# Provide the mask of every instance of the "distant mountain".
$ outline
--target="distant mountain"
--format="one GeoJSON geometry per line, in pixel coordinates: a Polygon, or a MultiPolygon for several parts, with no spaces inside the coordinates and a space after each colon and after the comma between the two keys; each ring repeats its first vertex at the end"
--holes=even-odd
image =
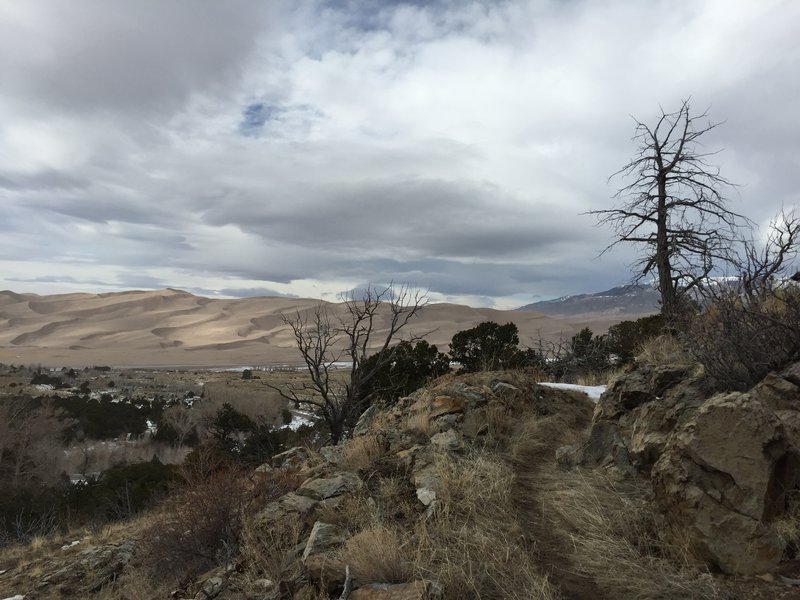
{"type": "MultiPolygon", "coordinates": [[[[292,363],[300,360],[292,331],[283,323],[282,315],[310,315],[320,301],[308,299],[258,297],[239,299],[208,299],[177,289],[96,294],[68,294],[44,296],[0,291],[0,364],[42,364],[52,366],[108,365],[113,366],[229,366],[292,363]]],[[[427,334],[426,339],[444,349],[456,332],[473,327],[482,321],[515,322],[524,344],[540,339],[555,340],[567,338],[587,326],[599,333],[606,331],[609,326],[626,318],[625,314],[593,315],[576,319],[550,317],[535,311],[505,311],[448,304],[429,304],[407,328],[406,334],[427,334]]],[[[376,340],[386,331],[389,316],[385,309],[376,317],[376,340]]],[[[343,304],[326,304],[333,318],[347,314],[343,304]]]]}
{"type": "Polygon", "coordinates": [[[541,301],[526,305],[516,310],[525,311],[535,311],[553,317],[563,318],[613,316],[624,318],[640,316],[654,313],[659,311],[659,293],[653,285],[627,285],[596,293],[567,296],[553,300],[541,301]]]}

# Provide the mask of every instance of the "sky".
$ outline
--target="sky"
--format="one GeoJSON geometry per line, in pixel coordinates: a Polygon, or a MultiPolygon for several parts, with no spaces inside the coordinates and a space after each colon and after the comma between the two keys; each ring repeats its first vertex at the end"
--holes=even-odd
{"type": "Polygon", "coordinates": [[[732,208],[764,226],[779,209],[800,204],[800,2],[789,0],[575,0],[399,2],[392,1],[106,0],[0,0],[0,289],[34,293],[99,292],[172,287],[211,297],[282,295],[335,300],[342,291],[395,281],[429,290],[431,300],[510,309],[540,299],[602,290],[630,281],[635,249],[623,248],[598,256],[613,238],[587,211],[610,207],[624,180],[608,178],[634,156],[634,116],[647,124],[690,97],[692,108],[724,123],[702,138],[723,175],[738,185],[727,194],[732,208]]]}

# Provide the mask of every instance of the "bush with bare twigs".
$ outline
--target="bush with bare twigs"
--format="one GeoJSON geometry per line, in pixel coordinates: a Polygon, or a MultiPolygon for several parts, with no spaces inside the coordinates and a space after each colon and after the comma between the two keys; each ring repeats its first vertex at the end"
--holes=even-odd
{"type": "Polygon", "coordinates": [[[753,295],[743,294],[736,290],[729,290],[719,293],[713,303],[702,313],[693,318],[688,324],[685,331],[685,347],[692,357],[704,367],[705,373],[713,378],[722,389],[747,390],[770,372],[782,369],[800,356],[800,290],[794,284],[753,295]]]}
{"type": "Polygon", "coordinates": [[[165,502],[152,527],[144,534],[142,555],[146,570],[155,573],[169,572],[179,579],[192,576],[216,564],[223,564],[235,554],[240,534],[242,518],[246,505],[245,480],[243,472],[216,452],[204,449],[197,452],[191,461],[184,465],[180,473],[181,481],[179,486],[165,502]]]}

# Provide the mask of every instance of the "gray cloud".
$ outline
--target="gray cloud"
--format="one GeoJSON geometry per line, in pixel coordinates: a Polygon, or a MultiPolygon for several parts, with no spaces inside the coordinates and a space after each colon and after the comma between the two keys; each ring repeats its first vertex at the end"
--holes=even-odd
{"type": "Polygon", "coordinates": [[[430,289],[437,298],[509,306],[544,297],[597,290],[624,282],[635,257],[631,248],[595,258],[611,237],[582,212],[607,206],[618,182],[605,179],[631,157],[632,114],[645,121],[691,94],[695,106],[726,122],[706,138],[708,149],[725,148],[716,158],[724,175],[741,186],[731,196],[732,208],[762,222],[783,205],[800,205],[795,179],[800,119],[793,103],[800,93],[797,66],[800,6],[790,1],[652,4],[616,0],[604,3],[512,0],[508,2],[398,2],[332,1],[216,3],[88,0],[77,4],[45,1],[0,5],[0,73],[5,87],[0,102],[0,231],[0,258],[5,280],[21,291],[173,286],[220,295],[314,295],[326,298],[369,282],[407,281],[430,289]]]}
{"type": "Polygon", "coordinates": [[[239,0],[235,9],[217,2],[204,0],[194,3],[143,0],[132,5],[116,0],[91,0],[67,4],[51,0],[42,0],[14,7],[0,22],[0,70],[4,81],[21,95],[34,98],[43,106],[73,112],[116,110],[134,114],[177,109],[194,93],[221,92],[240,75],[243,61],[253,49],[256,40],[270,25],[268,3],[239,0]]]}

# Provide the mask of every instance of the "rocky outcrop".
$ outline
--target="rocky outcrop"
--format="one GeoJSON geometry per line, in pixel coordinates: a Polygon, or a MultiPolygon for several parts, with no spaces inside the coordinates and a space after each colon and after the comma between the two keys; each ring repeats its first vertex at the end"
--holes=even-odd
{"type": "Polygon", "coordinates": [[[798,488],[800,481],[800,388],[794,379],[800,371],[797,363],[781,374],[771,374],[748,392],[711,394],[702,379],[694,378],[686,369],[642,367],[622,377],[602,396],[597,406],[588,438],[584,443],[558,450],[559,463],[566,467],[577,466],[605,469],[621,477],[650,476],[656,502],[672,534],[688,546],[694,556],[712,568],[737,575],[771,572],[782,558],[786,546],[772,525],[786,510],[787,493],[798,488]]]}
{"type": "Polygon", "coordinates": [[[762,573],[772,570],[782,557],[784,545],[769,523],[783,511],[783,490],[796,486],[797,458],[782,424],[771,409],[748,394],[733,393],[711,397],[689,421],[674,434],[653,470],[652,479],[656,500],[672,526],[687,539],[695,556],[727,573],[762,573]],[[793,468],[786,472],[790,462],[793,468]]]}
{"type": "Polygon", "coordinates": [[[35,586],[37,591],[51,594],[55,592],[60,596],[70,596],[79,597],[86,596],[99,590],[104,586],[114,581],[121,573],[132,557],[135,545],[131,542],[122,543],[91,547],[78,553],[76,558],[56,570],[41,577],[35,586]]]}
{"type": "Polygon", "coordinates": [[[360,479],[356,474],[349,472],[342,472],[330,477],[313,478],[305,481],[297,490],[297,494],[311,498],[318,501],[324,500],[347,493],[351,493],[359,489],[363,485],[360,479]]]}
{"type": "Polygon", "coordinates": [[[701,379],[693,378],[688,368],[644,365],[617,379],[600,398],[595,409],[589,437],[587,442],[559,451],[559,462],[566,467],[579,466],[605,469],[619,475],[628,476],[636,471],[647,473],[657,460],[674,428],[702,404],[708,393],[707,385],[701,379]]]}

